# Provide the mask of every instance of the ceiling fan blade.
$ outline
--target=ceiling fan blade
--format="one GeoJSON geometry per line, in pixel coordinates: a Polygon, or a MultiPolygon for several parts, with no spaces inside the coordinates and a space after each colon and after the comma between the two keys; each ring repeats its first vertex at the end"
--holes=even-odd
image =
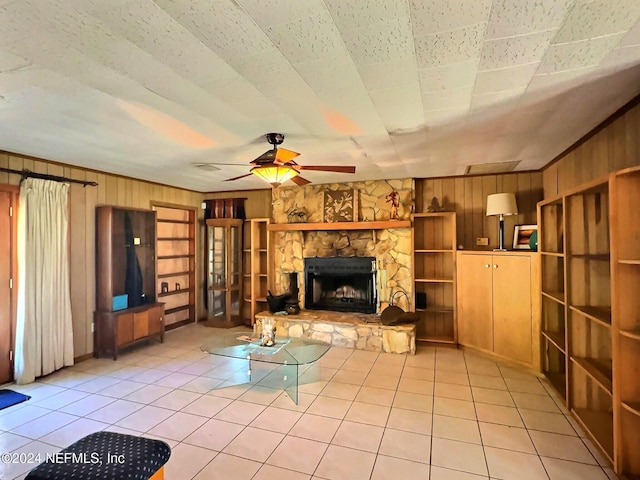
{"type": "Polygon", "coordinates": [[[300,186],[305,185],[311,183],[310,181],[304,178],[299,176],[295,176],[290,179],[292,182],[300,186]]]}
{"type": "Polygon", "coordinates": [[[299,165],[295,165],[295,168],[301,170],[323,171],[327,172],[348,173],[354,174],[356,170],[356,166],[341,166],[319,165],[301,165],[297,164],[299,165]]]}
{"type": "Polygon", "coordinates": [[[285,163],[292,160],[300,155],[300,153],[286,149],[282,148],[278,148],[276,152],[276,155],[275,160],[278,162],[285,163]]]}
{"type": "Polygon", "coordinates": [[[250,173],[247,174],[231,178],[224,180],[225,181],[232,181],[247,177],[253,175],[250,173]]]}

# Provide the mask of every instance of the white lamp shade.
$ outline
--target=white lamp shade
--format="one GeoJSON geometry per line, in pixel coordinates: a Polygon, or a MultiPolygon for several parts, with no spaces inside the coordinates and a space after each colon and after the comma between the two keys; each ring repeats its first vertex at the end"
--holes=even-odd
{"type": "Polygon", "coordinates": [[[486,213],[487,216],[496,215],[513,215],[518,214],[518,211],[515,196],[513,193],[500,193],[488,195],[486,213]]]}

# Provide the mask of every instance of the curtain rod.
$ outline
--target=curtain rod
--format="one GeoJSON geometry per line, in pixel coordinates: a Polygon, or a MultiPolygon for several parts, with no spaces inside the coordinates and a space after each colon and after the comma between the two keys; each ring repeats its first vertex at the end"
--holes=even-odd
{"type": "Polygon", "coordinates": [[[98,182],[78,180],[60,176],[51,175],[34,172],[27,169],[19,170],[11,169],[0,167],[0,172],[4,172],[21,175],[21,181],[28,177],[49,180],[60,182],[66,182],[82,184],[84,187],[89,186],[98,186],[98,182]]]}

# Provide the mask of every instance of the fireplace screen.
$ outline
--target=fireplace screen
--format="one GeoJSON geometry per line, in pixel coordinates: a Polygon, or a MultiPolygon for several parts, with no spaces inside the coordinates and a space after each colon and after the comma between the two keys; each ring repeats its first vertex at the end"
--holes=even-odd
{"type": "Polygon", "coordinates": [[[305,258],[305,308],[307,309],[370,313],[375,313],[376,308],[375,287],[375,257],[331,257],[329,258],[305,258]]]}

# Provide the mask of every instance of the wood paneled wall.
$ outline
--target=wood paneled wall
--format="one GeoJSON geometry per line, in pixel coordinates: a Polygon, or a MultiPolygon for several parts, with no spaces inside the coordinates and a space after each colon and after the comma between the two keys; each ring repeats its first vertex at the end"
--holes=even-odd
{"type": "MultiPolygon", "coordinates": [[[[25,168],[35,172],[63,176],[80,180],[94,181],[98,183],[97,187],[86,187],[72,183],[70,189],[69,207],[71,266],[70,274],[71,286],[71,296],[74,336],[74,356],[79,357],[93,352],[93,335],[91,328],[95,306],[95,206],[105,204],[118,206],[150,209],[152,201],[195,207],[200,215],[199,224],[203,224],[200,206],[203,199],[203,194],[177,188],[169,187],[103,173],[99,173],[0,151],[0,167],[21,170],[25,168]]],[[[19,175],[0,172],[0,184],[18,185],[20,181],[19,175]]],[[[196,265],[202,265],[203,248],[201,244],[202,235],[199,235],[196,256],[196,265]]],[[[197,292],[202,291],[203,274],[199,268],[196,274],[197,292]]],[[[202,298],[197,298],[197,319],[204,310],[202,298]]]]}
{"type": "Polygon", "coordinates": [[[467,250],[490,250],[498,246],[498,217],[486,217],[486,197],[493,193],[515,193],[519,212],[518,215],[505,217],[505,244],[509,249],[512,245],[514,226],[521,224],[537,224],[536,203],[543,199],[542,182],[542,174],[538,172],[456,177],[426,179],[416,179],[416,212],[426,212],[434,195],[445,210],[457,212],[457,245],[467,250]],[[475,240],[480,237],[489,237],[489,246],[477,246],[475,240]]]}
{"type": "Polygon", "coordinates": [[[548,198],[611,172],[640,164],[640,101],[636,99],[629,107],[623,109],[623,113],[615,116],[594,130],[588,139],[581,142],[558,160],[543,169],[543,179],[544,197],[548,198]]]}

